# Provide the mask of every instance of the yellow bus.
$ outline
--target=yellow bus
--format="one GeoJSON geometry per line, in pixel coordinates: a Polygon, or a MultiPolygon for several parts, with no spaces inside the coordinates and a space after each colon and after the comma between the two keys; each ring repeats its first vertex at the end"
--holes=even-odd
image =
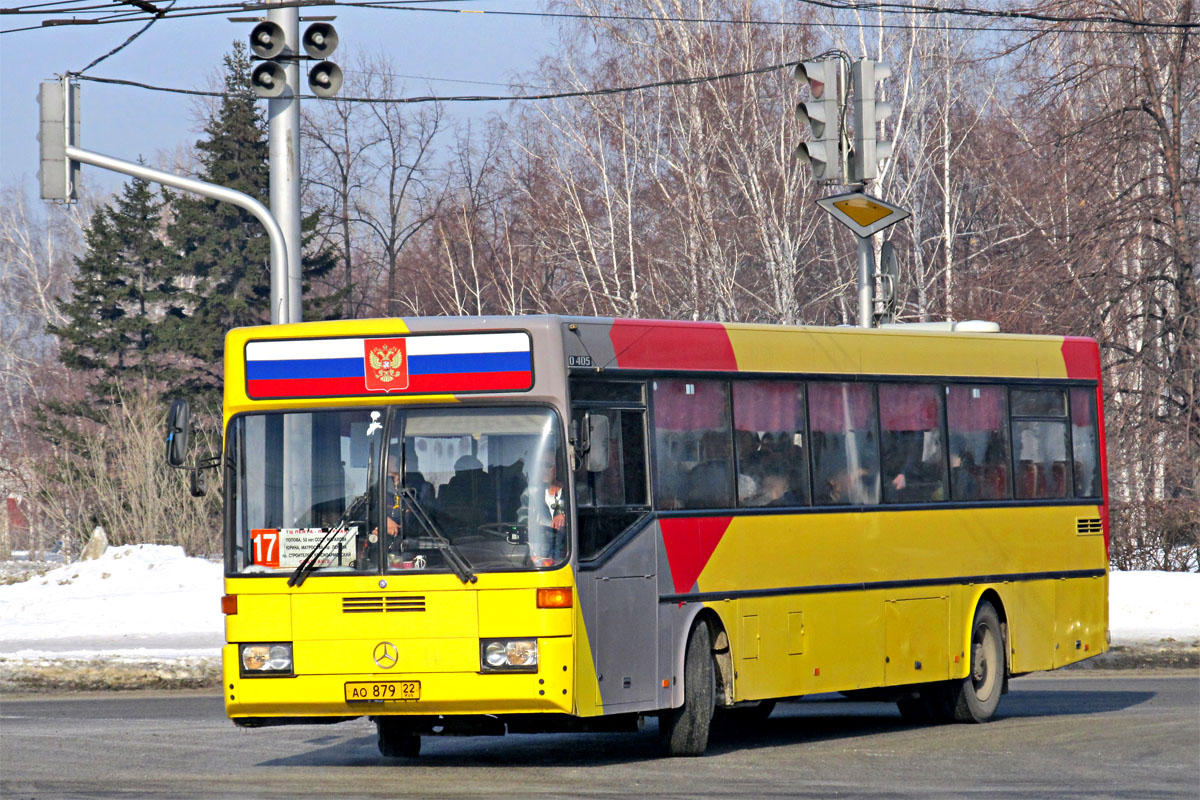
{"type": "Polygon", "coordinates": [[[353,320],[237,329],[227,334],[224,396],[225,598],[224,696],[228,716],[243,727],[372,718],[384,756],[416,756],[425,735],[629,729],[655,716],[665,754],[700,755],[720,720],[767,716],[778,699],[835,691],[887,699],[909,720],[983,722],[992,716],[1011,676],[1073,663],[1106,650],[1108,520],[1098,348],[1092,339],[945,330],[796,327],[543,316],[353,320]]]}

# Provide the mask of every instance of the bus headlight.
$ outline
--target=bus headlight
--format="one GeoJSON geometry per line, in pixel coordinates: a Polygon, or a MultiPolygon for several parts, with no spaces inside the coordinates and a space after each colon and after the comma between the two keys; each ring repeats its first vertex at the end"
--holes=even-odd
{"type": "Polygon", "coordinates": [[[538,659],[537,639],[528,639],[502,640],[492,639],[490,640],[481,640],[481,661],[483,671],[517,671],[536,672],[538,659]]]}
{"type": "Polygon", "coordinates": [[[293,671],[292,643],[256,643],[240,645],[240,654],[241,672],[243,676],[264,675],[291,675],[293,671]]]}

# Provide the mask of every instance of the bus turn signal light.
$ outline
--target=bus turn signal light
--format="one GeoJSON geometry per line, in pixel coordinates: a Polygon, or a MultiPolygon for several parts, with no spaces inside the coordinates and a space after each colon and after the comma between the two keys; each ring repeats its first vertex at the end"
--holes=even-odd
{"type": "Polygon", "coordinates": [[[221,599],[221,609],[224,615],[232,615],[237,614],[237,595],[223,595],[221,599]]]}
{"type": "Polygon", "coordinates": [[[537,591],[537,608],[568,608],[572,607],[573,599],[571,588],[539,588],[537,591]]]}

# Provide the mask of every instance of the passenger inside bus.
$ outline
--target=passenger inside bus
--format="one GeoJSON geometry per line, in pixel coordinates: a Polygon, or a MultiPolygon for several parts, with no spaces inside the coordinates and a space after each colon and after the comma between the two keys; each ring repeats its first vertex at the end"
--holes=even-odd
{"type": "Polygon", "coordinates": [[[787,507],[801,505],[801,500],[792,487],[793,482],[791,472],[783,458],[779,456],[771,456],[764,461],[762,476],[762,488],[756,499],[755,505],[771,507],[787,507]]]}
{"type": "Polygon", "coordinates": [[[688,475],[685,507],[694,508],[731,507],[733,503],[730,490],[732,485],[731,474],[732,470],[728,434],[723,431],[706,431],[701,438],[701,453],[702,461],[691,469],[688,475]]]}
{"type": "Polygon", "coordinates": [[[459,457],[454,464],[454,473],[438,493],[439,519],[449,527],[475,528],[484,521],[485,510],[488,504],[484,503],[483,491],[487,477],[483,464],[476,456],[468,454],[459,457]]]}

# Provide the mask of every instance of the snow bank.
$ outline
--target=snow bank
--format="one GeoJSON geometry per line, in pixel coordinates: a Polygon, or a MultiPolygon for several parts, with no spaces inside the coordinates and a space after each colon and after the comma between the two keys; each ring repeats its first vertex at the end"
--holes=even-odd
{"type": "Polygon", "coordinates": [[[218,601],[223,592],[223,566],[198,558],[188,557],[180,546],[133,545],[110,548],[97,560],[69,564],[23,582],[0,587],[0,653],[36,650],[111,651],[139,645],[155,648],[165,636],[170,648],[194,652],[196,643],[207,650],[223,639],[223,620],[218,601]]]}
{"type": "Polygon", "coordinates": [[[1168,637],[1184,642],[1200,639],[1200,573],[1140,571],[1120,572],[1110,572],[1109,586],[1110,628],[1114,643],[1157,641],[1168,637]]]}

